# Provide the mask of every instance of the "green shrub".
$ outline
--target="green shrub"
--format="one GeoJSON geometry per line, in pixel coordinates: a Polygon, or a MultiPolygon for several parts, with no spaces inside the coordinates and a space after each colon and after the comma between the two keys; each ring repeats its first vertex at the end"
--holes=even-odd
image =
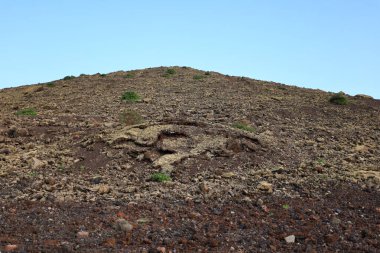
{"type": "Polygon", "coordinates": [[[233,124],[233,127],[239,129],[250,132],[254,132],[256,130],[253,127],[247,124],[240,122],[236,122],[238,123],[233,124]]]}
{"type": "Polygon", "coordinates": [[[106,77],[108,75],[106,74],[100,74],[101,77],[106,77]]]}
{"type": "Polygon", "coordinates": [[[167,69],[166,72],[166,74],[171,75],[173,75],[177,72],[173,69],[167,69]]]}
{"type": "Polygon", "coordinates": [[[166,174],[161,172],[156,172],[158,173],[153,173],[150,178],[152,181],[159,182],[171,181],[171,177],[170,176],[166,174]]]}
{"type": "Polygon", "coordinates": [[[210,75],[211,74],[208,70],[207,72],[206,70],[205,75],[210,75]]]}
{"type": "Polygon", "coordinates": [[[143,123],[143,119],[141,115],[135,111],[131,110],[125,110],[124,112],[120,113],[120,114],[119,118],[121,123],[124,125],[134,125],[143,123]]]}
{"type": "Polygon", "coordinates": [[[16,112],[16,115],[21,116],[36,116],[37,114],[36,110],[33,108],[24,108],[26,109],[22,109],[16,112]]]}
{"type": "Polygon", "coordinates": [[[54,87],[55,85],[55,83],[53,82],[50,82],[46,83],[46,86],[49,87],[54,87]]]}
{"type": "Polygon", "coordinates": [[[193,78],[195,80],[200,80],[204,78],[203,76],[199,75],[194,75],[193,78]]]}
{"type": "Polygon", "coordinates": [[[133,91],[128,91],[124,93],[121,98],[122,100],[130,102],[136,102],[140,100],[140,96],[135,92],[133,91]]]}
{"type": "Polygon", "coordinates": [[[71,76],[73,75],[70,76],[66,76],[62,79],[65,80],[70,80],[75,78],[75,76],[71,76]]]}
{"type": "Polygon", "coordinates": [[[329,102],[333,104],[340,105],[346,105],[348,104],[348,100],[344,93],[342,92],[338,92],[340,93],[334,94],[331,98],[330,96],[329,102]]]}

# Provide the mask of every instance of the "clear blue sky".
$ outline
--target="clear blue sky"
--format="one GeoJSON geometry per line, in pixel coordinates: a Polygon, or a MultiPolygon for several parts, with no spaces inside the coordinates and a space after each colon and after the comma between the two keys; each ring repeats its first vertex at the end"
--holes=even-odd
{"type": "Polygon", "coordinates": [[[150,67],[178,65],[217,71],[226,74],[251,77],[305,87],[317,88],[330,91],[344,91],[350,94],[365,93],[380,99],[380,0],[235,0],[193,0],[189,1],[167,0],[135,1],[119,0],[67,0],[63,1],[41,0],[0,0],[0,87],[7,87],[59,79],[67,75],[91,74],[150,67]]]}

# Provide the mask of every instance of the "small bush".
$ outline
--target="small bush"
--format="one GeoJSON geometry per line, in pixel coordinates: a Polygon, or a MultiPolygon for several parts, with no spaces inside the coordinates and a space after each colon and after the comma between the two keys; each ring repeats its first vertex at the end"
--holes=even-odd
{"type": "Polygon", "coordinates": [[[152,174],[150,178],[152,181],[159,182],[171,181],[171,177],[170,176],[166,174],[161,172],[157,172],[157,173],[152,174]]]}
{"type": "Polygon", "coordinates": [[[166,74],[171,75],[173,75],[177,72],[173,69],[167,69],[166,72],[166,74]]]}
{"type": "Polygon", "coordinates": [[[140,100],[140,96],[135,92],[131,91],[128,91],[124,93],[121,98],[122,100],[130,102],[136,102],[140,100]]]}
{"type": "Polygon", "coordinates": [[[133,78],[135,75],[132,73],[128,73],[123,77],[126,78],[133,78]]]}
{"type": "Polygon", "coordinates": [[[27,109],[23,109],[16,112],[16,115],[21,116],[36,116],[37,114],[36,110],[33,108],[25,108],[27,109]]]}
{"type": "Polygon", "coordinates": [[[208,70],[207,72],[206,70],[205,75],[210,75],[211,74],[208,70]]]}
{"type": "Polygon", "coordinates": [[[239,129],[250,132],[254,132],[256,130],[253,127],[247,124],[240,122],[233,124],[233,127],[239,129]]]}
{"type": "Polygon", "coordinates": [[[200,80],[204,78],[203,76],[199,75],[194,75],[193,78],[195,80],[200,80]]]}
{"type": "Polygon", "coordinates": [[[348,100],[344,93],[342,92],[338,92],[340,93],[334,94],[331,98],[330,96],[329,102],[333,104],[340,105],[346,105],[348,104],[348,100]]]}
{"type": "Polygon", "coordinates": [[[138,113],[134,111],[130,110],[125,110],[127,111],[122,112],[119,117],[120,121],[123,125],[134,125],[143,123],[143,119],[141,115],[138,113]]]}
{"type": "Polygon", "coordinates": [[[49,87],[54,87],[55,85],[55,83],[53,82],[50,82],[46,83],[46,86],[49,87]]]}
{"type": "Polygon", "coordinates": [[[106,77],[108,75],[106,74],[100,74],[101,77],[106,77]]]}
{"type": "Polygon", "coordinates": [[[66,76],[62,79],[65,80],[70,80],[75,78],[75,76],[71,76],[73,75],[70,76],[66,76]]]}

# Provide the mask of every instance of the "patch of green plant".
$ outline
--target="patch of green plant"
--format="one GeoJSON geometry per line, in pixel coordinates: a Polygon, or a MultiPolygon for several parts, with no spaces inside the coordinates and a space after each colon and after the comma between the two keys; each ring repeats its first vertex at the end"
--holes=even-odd
{"type": "Polygon", "coordinates": [[[255,129],[251,126],[247,124],[240,122],[236,122],[238,123],[233,124],[233,127],[239,129],[250,132],[255,132],[255,129]]]}
{"type": "Polygon", "coordinates": [[[129,126],[130,125],[135,125],[143,123],[144,121],[141,115],[135,111],[131,110],[126,110],[119,114],[119,119],[122,124],[125,125],[129,126]]]}
{"type": "Polygon", "coordinates": [[[29,174],[30,177],[37,177],[38,175],[39,174],[35,171],[31,171],[29,174]]]}
{"type": "Polygon", "coordinates": [[[64,165],[62,164],[61,163],[58,167],[58,170],[63,172],[64,171],[66,170],[64,165]]]}
{"type": "Polygon", "coordinates": [[[46,86],[49,87],[54,87],[55,85],[55,83],[53,82],[50,82],[46,83],[46,86]]]}
{"type": "Polygon", "coordinates": [[[171,181],[172,180],[170,176],[166,174],[161,172],[156,172],[158,173],[153,173],[150,178],[152,181],[159,182],[171,181]]]}
{"type": "Polygon", "coordinates": [[[126,78],[133,78],[135,75],[132,73],[128,73],[123,77],[126,78]]]}
{"type": "Polygon", "coordinates": [[[203,76],[199,75],[194,75],[193,78],[195,80],[200,80],[204,78],[203,76]]]}
{"type": "Polygon", "coordinates": [[[288,204],[285,204],[282,206],[284,210],[285,208],[286,210],[289,209],[289,205],[288,204]]]}
{"type": "Polygon", "coordinates": [[[166,72],[166,74],[171,75],[173,75],[177,72],[173,69],[167,69],[166,72]]]}
{"type": "Polygon", "coordinates": [[[317,160],[317,163],[321,164],[319,165],[324,165],[326,162],[324,159],[320,158],[317,160]]]}
{"type": "Polygon", "coordinates": [[[106,77],[108,75],[106,74],[100,74],[101,77],[106,77]]]}
{"type": "Polygon", "coordinates": [[[211,74],[208,70],[207,72],[206,70],[205,75],[211,75],[211,74]]]}
{"type": "Polygon", "coordinates": [[[330,97],[329,102],[333,104],[340,105],[346,105],[348,104],[348,100],[346,95],[342,92],[338,92],[340,93],[334,94],[334,95],[330,97]]]}
{"type": "Polygon", "coordinates": [[[71,76],[66,76],[62,79],[65,80],[70,80],[75,78],[75,76],[69,75],[71,76]]]}
{"type": "Polygon", "coordinates": [[[36,116],[37,114],[36,110],[33,108],[24,108],[26,109],[22,109],[16,112],[16,115],[21,116],[36,116]]]}
{"type": "Polygon", "coordinates": [[[82,74],[84,73],[80,74],[80,77],[82,77],[86,76],[86,74],[82,74]]]}
{"type": "Polygon", "coordinates": [[[130,102],[136,102],[140,100],[141,99],[139,95],[136,92],[132,91],[127,91],[125,92],[124,92],[121,98],[122,100],[130,102]]]}

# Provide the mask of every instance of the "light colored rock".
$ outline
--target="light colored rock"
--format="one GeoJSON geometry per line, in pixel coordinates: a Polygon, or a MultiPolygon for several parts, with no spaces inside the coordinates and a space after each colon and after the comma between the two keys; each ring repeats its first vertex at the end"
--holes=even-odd
{"type": "Polygon", "coordinates": [[[4,247],[5,252],[12,252],[18,249],[18,245],[13,244],[9,244],[4,247]]]}
{"type": "Polygon", "coordinates": [[[287,244],[288,242],[290,244],[291,243],[295,243],[295,236],[293,235],[289,235],[291,236],[288,236],[284,238],[287,244]]]}
{"type": "Polygon", "coordinates": [[[116,229],[120,231],[126,232],[127,233],[133,230],[133,225],[128,222],[127,220],[121,218],[116,220],[116,229]]]}
{"type": "Polygon", "coordinates": [[[100,185],[98,189],[98,193],[101,194],[106,194],[110,192],[111,190],[109,186],[107,185],[100,185]]]}
{"type": "Polygon", "coordinates": [[[257,187],[259,190],[266,191],[270,193],[274,192],[273,191],[273,186],[272,184],[265,181],[261,181],[257,187]]]}
{"type": "Polygon", "coordinates": [[[236,176],[237,175],[233,172],[226,172],[222,174],[221,177],[226,178],[231,178],[236,176]]]}
{"type": "Polygon", "coordinates": [[[85,231],[80,231],[77,233],[77,237],[80,238],[88,238],[89,236],[89,232],[85,231]]]}
{"type": "Polygon", "coordinates": [[[42,168],[45,164],[44,162],[34,157],[32,159],[31,165],[31,169],[33,169],[33,170],[42,168]]]}

